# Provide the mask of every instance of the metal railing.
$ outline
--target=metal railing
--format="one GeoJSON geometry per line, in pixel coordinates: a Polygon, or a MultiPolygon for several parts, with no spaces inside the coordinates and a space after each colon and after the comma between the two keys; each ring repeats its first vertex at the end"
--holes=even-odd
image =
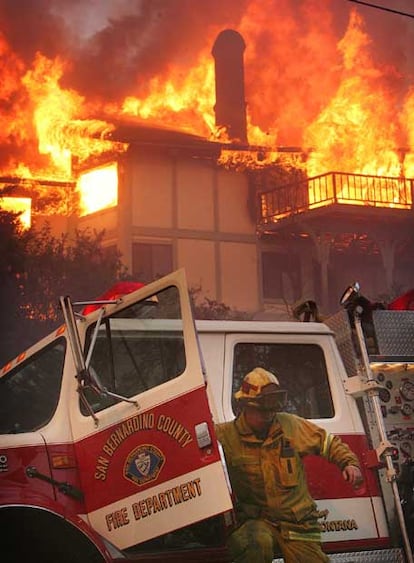
{"type": "Polygon", "coordinates": [[[259,194],[260,215],[259,222],[263,224],[276,223],[282,219],[320,207],[337,204],[354,205],[400,209],[412,209],[414,186],[414,179],[375,176],[335,172],[331,172],[311,178],[299,183],[281,186],[269,191],[259,194]]]}

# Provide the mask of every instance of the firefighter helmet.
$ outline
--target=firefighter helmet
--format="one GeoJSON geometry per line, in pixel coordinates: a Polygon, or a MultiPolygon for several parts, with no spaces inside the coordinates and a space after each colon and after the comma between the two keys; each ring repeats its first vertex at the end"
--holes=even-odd
{"type": "Polygon", "coordinates": [[[276,410],[284,404],[286,397],[286,390],[281,390],[278,378],[272,373],[260,367],[256,367],[245,376],[241,384],[240,388],[235,394],[235,399],[243,405],[253,406],[267,410],[276,410]]]}

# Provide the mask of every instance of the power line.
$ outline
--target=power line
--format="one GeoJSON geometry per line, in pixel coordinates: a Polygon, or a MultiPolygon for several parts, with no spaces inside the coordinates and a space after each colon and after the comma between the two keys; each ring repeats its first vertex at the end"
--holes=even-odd
{"type": "Polygon", "coordinates": [[[410,14],[382,6],[377,5],[372,3],[360,0],[347,0],[351,2],[352,2],[369,7],[385,11],[404,16],[412,18],[414,18],[414,14],[410,14]]]}

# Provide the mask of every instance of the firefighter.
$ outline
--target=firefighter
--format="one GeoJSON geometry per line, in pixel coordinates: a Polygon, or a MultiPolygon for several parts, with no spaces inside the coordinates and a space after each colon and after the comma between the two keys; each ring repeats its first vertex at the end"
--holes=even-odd
{"type": "Polygon", "coordinates": [[[286,563],[324,562],[329,560],[321,548],[321,535],[318,520],[320,516],[307,488],[306,478],[301,458],[308,454],[320,455],[339,466],[344,479],[356,488],[360,487],[363,481],[358,459],[344,442],[309,421],[292,414],[279,412],[285,402],[286,392],[281,390],[276,376],[263,368],[257,367],[245,376],[239,390],[234,394],[240,408],[240,413],[234,421],[217,425],[217,435],[223,447],[233,491],[237,524],[228,539],[228,546],[234,563],[271,563],[276,552],[281,552],[286,563]]]}

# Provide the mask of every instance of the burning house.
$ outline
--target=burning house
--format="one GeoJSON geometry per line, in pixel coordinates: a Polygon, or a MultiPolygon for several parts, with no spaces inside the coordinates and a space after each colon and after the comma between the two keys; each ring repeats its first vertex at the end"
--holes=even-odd
{"type": "MultiPolygon", "coordinates": [[[[40,152],[49,156],[55,168],[45,174],[41,166],[32,175],[8,162],[3,165],[0,186],[7,187],[8,196],[30,198],[33,225],[53,217],[55,231],[67,232],[74,228],[105,229],[104,245],[117,246],[130,273],[143,282],[184,266],[191,286],[201,288],[201,294],[246,312],[281,310],[302,299],[315,298],[326,312],[335,308],[344,284],[357,278],[370,296],[391,295],[393,290],[411,287],[414,271],[412,267],[414,170],[413,90],[406,86],[397,116],[390,91],[380,88],[384,80],[369,51],[369,39],[359,12],[353,10],[342,39],[322,54],[315,45],[326,37],[329,23],[310,21],[314,27],[302,38],[304,53],[317,56],[320,84],[312,99],[305,75],[284,67],[289,57],[280,51],[281,41],[290,37],[289,24],[308,16],[306,1],[297,15],[288,7],[278,31],[282,38],[267,45],[267,62],[279,60],[278,75],[271,79],[272,92],[266,89],[266,69],[254,69],[254,88],[248,71],[253,72],[252,58],[264,44],[258,30],[266,25],[250,0],[236,27],[215,28],[209,48],[186,74],[175,72],[162,84],[154,78],[151,92],[140,98],[125,96],[121,108],[108,103],[101,106],[101,117],[76,111],[72,108],[87,105],[76,91],[58,87],[64,72],[60,62],[37,55],[33,69],[25,73],[23,82],[38,104],[34,113],[40,152]],[[58,213],[45,209],[45,196],[58,193],[58,213]],[[268,116],[277,114],[279,135],[268,116]],[[327,76],[324,64],[337,69],[327,76]],[[295,86],[288,92],[282,88],[289,81],[295,86]],[[341,73],[334,65],[342,60],[341,73]]],[[[310,80],[316,68],[307,59],[310,80]]]]}

